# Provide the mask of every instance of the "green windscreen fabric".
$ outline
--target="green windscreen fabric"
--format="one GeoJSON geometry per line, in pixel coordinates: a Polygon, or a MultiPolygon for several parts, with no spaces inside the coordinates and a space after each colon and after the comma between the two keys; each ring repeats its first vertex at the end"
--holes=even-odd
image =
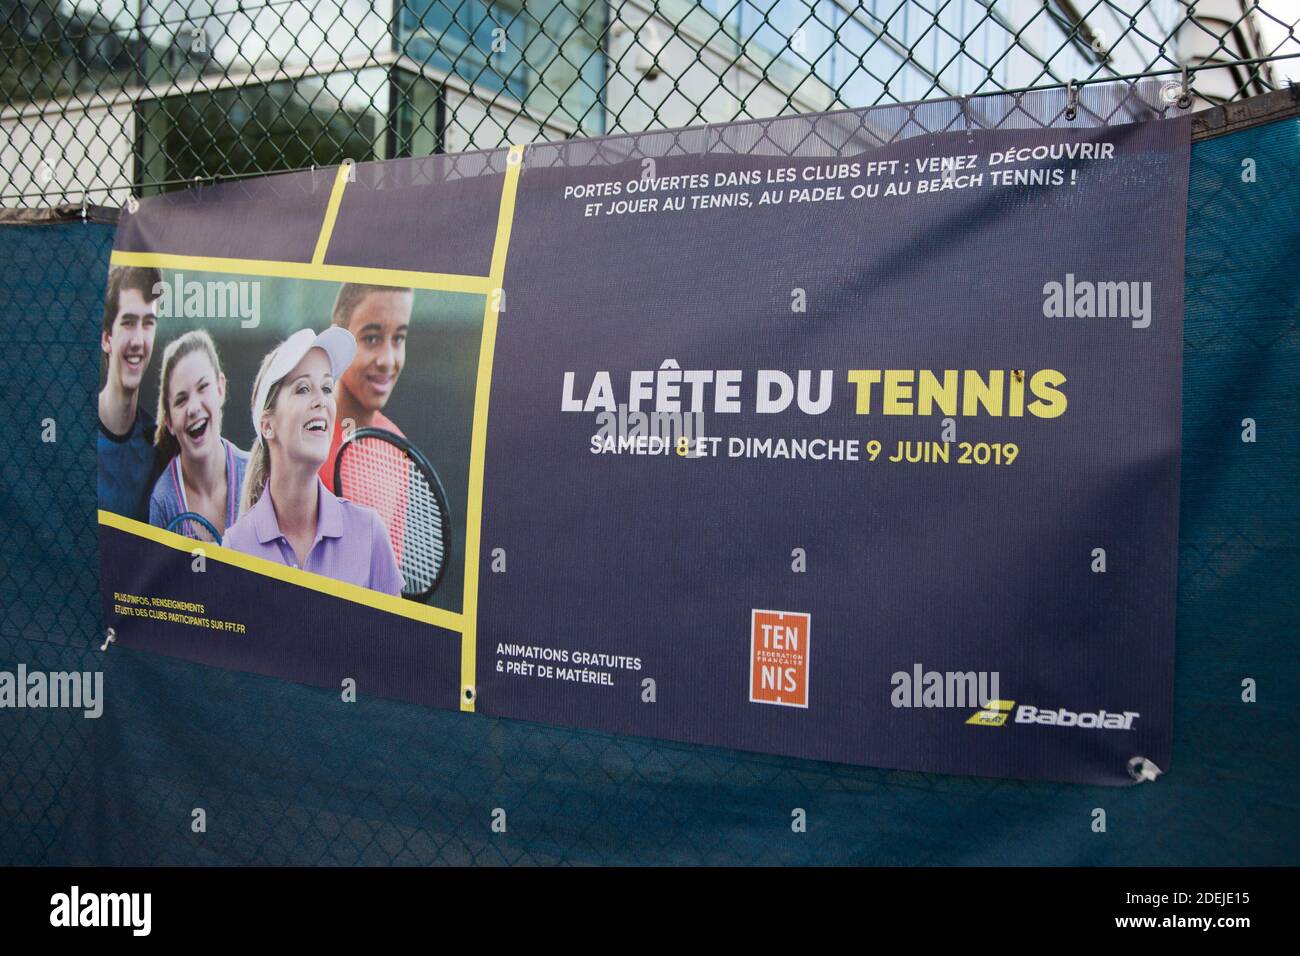
{"type": "Polygon", "coordinates": [[[0,382],[8,412],[1,422],[0,669],[103,670],[106,708],[97,721],[66,710],[0,710],[0,862],[11,864],[956,864],[1200,865],[1293,864],[1297,858],[1297,582],[1300,576],[1296,393],[1300,380],[1300,120],[1292,118],[1199,142],[1193,146],[1187,239],[1184,411],[1174,762],[1157,781],[1123,790],[874,770],[471,716],[366,697],[345,704],[336,693],[114,648],[99,651],[94,484],[94,396],[98,382],[97,334],[112,228],[84,223],[0,228],[0,308],[10,347],[0,351],[0,382]],[[790,828],[795,808],[806,811],[806,833],[790,828]],[[1091,829],[1097,807],[1107,811],[1106,833],[1091,829]],[[496,809],[506,811],[506,833],[491,830],[496,809]],[[192,814],[202,808],[207,832],[192,832],[192,814]],[[1246,679],[1256,682],[1254,704],[1241,699],[1246,679]],[[1254,421],[1255,441],[1242,441],[1246,418],[1254,421]],[[43,441],[48,419],[56,424],[56,441],[43,441]]]}

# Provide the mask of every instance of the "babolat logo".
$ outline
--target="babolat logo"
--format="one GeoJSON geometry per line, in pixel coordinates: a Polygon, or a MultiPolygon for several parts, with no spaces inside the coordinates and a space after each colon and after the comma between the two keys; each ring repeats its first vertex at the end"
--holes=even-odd
{"type": "MultiPolygon", "coordinates": [[[[1015,723],[1091,729],[1122,730],[1133,730],[1133,722],[1140,717],[1140,712],[1128,712],[1113,713],[1103,710],[1092,712],[1076,712],[1065,709],[1039,708],[1033,705],[1021,704],[1015,711],[1015,723]]],[[[1015,705],[1015,701],[993,700],[966,721],[969,726],[999,727],[1005,725],[1015,705]]]]}
{"type": "Polygon", "coordinates": [[[1004,726],[1014,705],[1014,701],[1004,700],[993,700],[988,702],[984,708],[978,711],[965,722],[969,725],[996,727],[1004,726]]]}
{"type": "Polygon", "coordinates": [[[1065,709],[1042,709],[1029,705],[1022,705],[1016,710],[1015,723],[1033,723],[1054,726],[1092,729],[1129,730],[1133,729],[1133,722],[1141,715],[1137,712],[1110,713],[1104,710],[1093,712],[1075,712],[1065,709]]]}

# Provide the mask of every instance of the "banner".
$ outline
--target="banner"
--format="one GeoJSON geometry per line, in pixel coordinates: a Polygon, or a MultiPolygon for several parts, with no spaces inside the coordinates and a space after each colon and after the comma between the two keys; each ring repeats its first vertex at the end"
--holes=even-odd
{"type": "Polygon", "coordinates": [[[978,129],[908,135],[862,111],[808,117],[337,167],[133,200],[119,225],[101,331],[99,490],[104,623],[117,645],[333,688],[345,702],[370,694],[489,714],[813,758],[916,770],[1127,785],[1170,768],[1181,408],[1182,292],[1190,119],[1082,128],[978,129]]]}

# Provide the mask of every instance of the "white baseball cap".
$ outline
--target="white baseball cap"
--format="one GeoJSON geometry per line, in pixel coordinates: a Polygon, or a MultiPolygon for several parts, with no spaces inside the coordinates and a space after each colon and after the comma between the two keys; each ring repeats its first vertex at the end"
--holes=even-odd
{"type": "Polygon", "coordinates": [[[268,368],[260,383],[252,405],[252,419],[255,435],[260,435],[262,414],[271,388],[293,370],[312,348],[321,348],[329,358],[332,376],[337,381],[350,364],[356,352],[356,340],[350,331],[339,326],[331,326],[319,333],[307,328],[297,331],[276,348],[268,368]]]}

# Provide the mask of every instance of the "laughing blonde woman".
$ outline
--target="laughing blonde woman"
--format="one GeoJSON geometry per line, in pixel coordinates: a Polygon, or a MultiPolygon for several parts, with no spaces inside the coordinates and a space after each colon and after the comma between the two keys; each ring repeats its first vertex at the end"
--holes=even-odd
{"type": "Polygon", "coordinates": [[[225,538],[225,546],[275,562],[394,595],[400,595],[403,583],[386,528],[374,510],[337,497],[322,484],[318,472],[329,454],[336,414],[335,385],[354,357],[357,343],[349,331],[333,326],[318,334],[309,329],[299,330],[264,358],[253,389],[252,418],[256,436],[244,482],[239,519],[225,538]]]}

